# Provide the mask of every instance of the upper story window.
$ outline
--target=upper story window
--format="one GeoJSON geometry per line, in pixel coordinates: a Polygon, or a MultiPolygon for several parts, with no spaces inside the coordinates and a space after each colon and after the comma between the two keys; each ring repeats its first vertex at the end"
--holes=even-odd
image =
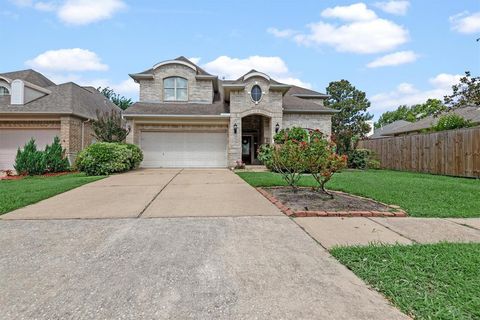
{"type": "Polygon", "coordinates": [[[6,87],[2,86],[0,86],[0,96],[5,96],[10,95],[9,91],[6,87]]]}
{"type": "Polygon", "coordinates": [[[262,91],[259,85],[254,85],[251,90],[251,97],[254,102],[257,103],[261,100],[262,95],[262,91]]]}
{"type": "Polygon", "coordinates": [[[177,77],[172,77],[164,79],[164,101],[188,101],[188,82],[185,78],[177,77]]]}

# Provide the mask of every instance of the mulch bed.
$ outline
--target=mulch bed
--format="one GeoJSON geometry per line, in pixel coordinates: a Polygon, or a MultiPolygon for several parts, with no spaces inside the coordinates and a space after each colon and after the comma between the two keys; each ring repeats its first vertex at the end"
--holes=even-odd
{"type": "Polygon", "coordinates": [[[290,187],[276,187],[272,188],[258,188],[258,191],[262,194],[274,204],[288,216],[302,217],[323,216],[331,216],[384,217],[405,217],[406,213],[397,206],[384,204],[373,200],[341,192],[333,191],[328,191],[335,196],[332,200],[328,195],[316,191],[311,188],[299,188],[296,194],[290,187]]]}
{"type": "MultiPolygon", "coordinates": [[[[28,176],[26,175],[5,175],[7,176],[0,177],[0,180],[19,180],[24,178],[28,176]]],[[[41,177],[49,177],[58,176],[75,173],[75,172],[68,171],[66,172],[48,173],[46,173],[42,175],[39,176],[41,177]]]]}

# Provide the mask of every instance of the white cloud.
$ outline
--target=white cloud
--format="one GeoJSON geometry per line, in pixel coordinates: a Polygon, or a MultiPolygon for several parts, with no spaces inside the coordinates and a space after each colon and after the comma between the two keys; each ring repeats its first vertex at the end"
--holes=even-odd
{"type": "Polygon", "coordinates": [[[104,88],[108,87],[112,89],[117,93],[129,97],[137,95],[139,91],[139,85],[132,80],[134,79],[127,79],[117,83],[111,81],[107,79],[95,79],[91,80],[83,79],[77,79],[76,81],[80,84],[84,86],[91,86],[96,88],[100,87],[104,88]]]}
{"type": "Polygon", "coordinates": [[[85,25],[99,21],[109,19],[116,13],[121,10],[126,8],[126,5],[123,0],[61,0],[46,1],[24,0],[11,0],[11,2],[20,7],[29,7],[40,11],[55,12],[60,20],[66,24],[77,25],[85,25]]]}
{"type": "Polygon", "coordinates": [[[365,21],[372,20],[377,18],[375,12],[367,8],[367,6],[363,3],[357,3],[347,6],[337,6],[333,8],[328,8],[322,11],[321,16],[325,18],[337,18],[342,20],[351,21],[365,21]]]}
{"type": "Polygon", "coordinates": [[[199,61],[200,63],[201,58],[199,57],[191,57],[187,59],[189,60],[193,63],[197,65],[198,65],[199,61]]]}
{"type": "Polygon", "coordinates": [[[396,66],[400,65],[414,62],[418,59],[419,55],[418,55],[412,51],[400,51],[380,57],[369,63],[367,65],[368,68],[375,68],[389,66],[396,66]]]}
{"type": "Polygon", "coordinates": [[[54,71],[65,71],[69,72],[74,71],[103,71],[108,70],[108,66],[102,63],[100,59],[96,53],[89,50],[77,48],[71,49],[49,50],[26,62],[28,66],[41,70],[54,71]]]}
{"type": "Polygon", "coordinates": [[[281,30],[276,28],[271,27],[267,29],[267,32],[279,38],[288,38],[296,34],[297,32],[297,31],[290,29],[285,29],[281,30]]]}
{"type": "Polygon", "coordinates": [[[450,21],[452,29],[458,32],[468,34],[480,32],[480,11],[471,14],[467,11],[450,17],[450,21]]]}
{"type": "Polygon", "coordinates": [[[296,33],[289,29],[283,30],[279,30],[275,28],[270,28],[268,32],[278,37],[291,38],[300,45],[309,46],[329,46],[340,52],[349,52],[363,54],[369,54],[385,52],[392,50],[405,43],[409,40],[409,33],[406,28],[392,21],[380,18],[362,2],[348,6],[339,6],[322,10],[322,17],[327,18],[335,18],[344,21],[339,23],[328,23],[324,21],[315,22],[308,25],[308,32],[296,33]]]}
{"type": "Polygon", "coordinates": [[[58,10],[58,15],[60,19],[66,23],[76,25],[83,25],[111,18],[116,12],[125,8],[126,6],[124,2],[120,0],[67,0],[58,10]]]}
{"type": "Polygon", "coordinates": [[[392,1],[387,1],[377,2],[373,5],[385,12],[396,15],[405,15],[407,12],[410,5],[410,2],[406,0],[390,0],[392,1]]]}
{"type": "Polygon", "coordinates": [[[421,90],[417,88],[412,84],[408,83],[401,83],[392,91],[381,93],[371,96],[370,99],[372,106],[370,110],[378,115],[386,111],[395,109],[400,105],[412,105],[422,103],[430,98],[434,98],[442,100],[444,96],[451,93],[451,86],[458,83],[462,76],[460,75],[442,73],[428,80],[431,87],[426,90],[421,90]]]}
{"type": "Polygon", "coordinates": [[[236,79],[253,69],[265,73],[280,82],[290,84],[296,85],[308,88],[311,88],[311,84],[304,82],[298,78],[292,76],[285,62],[280,57],[274,56],[251,56],[243,59],[239,58],[234,58],[227,56],[220,56],[214,60],[201,65],[210,73],[218,75],[227,79],[236,79]]]}

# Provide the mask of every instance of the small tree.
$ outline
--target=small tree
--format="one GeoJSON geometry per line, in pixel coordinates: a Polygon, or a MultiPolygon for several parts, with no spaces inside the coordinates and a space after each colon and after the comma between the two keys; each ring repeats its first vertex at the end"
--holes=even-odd
{"type": "Polygon", "coordinates": [[[32,176],[35,175],[40,175],[45,173],[45,159],[44,152],[38,150],[34,139],[33,138],[25,144],[23,150],[19,148],[17,151],[14,167],[18,174],[23,175],[27,174],[32,176]]]}
{"type": "Polygon", "coordinates": [[[65,155],[65,149],[62,148],[60,140],[56,135],[52,144],[45,147],[45,163],[46,171],[54,173],[57,172],[63,172],[69,170],[69,162],[65,155]]]}
{"type": "Polygon", "coordinates": [[[317,190],[326,194],[333,198],[333,195],[326,191],[325,185],[332,177],[338,171],[346,167],[347,161],[346,155],[341,156],[335,153],[335,144],[324,139],[314,131],[310,133],[310,140],[304,154],[303,162],[306,169],[312,176],[318,184],[317,190]]]}
{"type": "Polygon", "coordinates": [[[96,139],[101,142],[123,142],[126,138],[130,131],[129,129],[125,129],[124,122],[122,118],[120,113],[112,110],[111,112],[106,112],[102,114],[97,111],[97,120],[93,122],[92,126],[94,133],[96,139]]]}
{"type": "Polygon", "coordinates": [[[114,92],[114,90],[108,87],[103,88],[99,87],[96,89],[100,92],[108,99],[123,110],[125,110],[133,104],[132,100],[114,92]]]}
{"type": "Polygon", "coordinates": [[[273,146],[271,158],[272,167],[276,172],[280,173],[288,185],[293,188],[294,192],[297,192],[298,187],[298,183],[301,177],[301,174],[305,171],[304,162],[304,154],[308,144],[305,142],[296,142],[288,140],[281,144],[277,144],[273,146]]]}

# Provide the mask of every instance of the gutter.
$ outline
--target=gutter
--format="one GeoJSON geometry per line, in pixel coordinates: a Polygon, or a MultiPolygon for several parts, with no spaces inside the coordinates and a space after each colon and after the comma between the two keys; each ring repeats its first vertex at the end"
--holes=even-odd
{"type": "Polygon", "coordinates": [[[200,118],[228,118],[230,117],[230,113],[222,113],[219,115],[197,115],[193,114],[187,115],[182,115],[162,114],[122,114],[122,117],[126,118],[127,117],[156,117],[177,118],[189,118],[193,117],[200,118]]]}

